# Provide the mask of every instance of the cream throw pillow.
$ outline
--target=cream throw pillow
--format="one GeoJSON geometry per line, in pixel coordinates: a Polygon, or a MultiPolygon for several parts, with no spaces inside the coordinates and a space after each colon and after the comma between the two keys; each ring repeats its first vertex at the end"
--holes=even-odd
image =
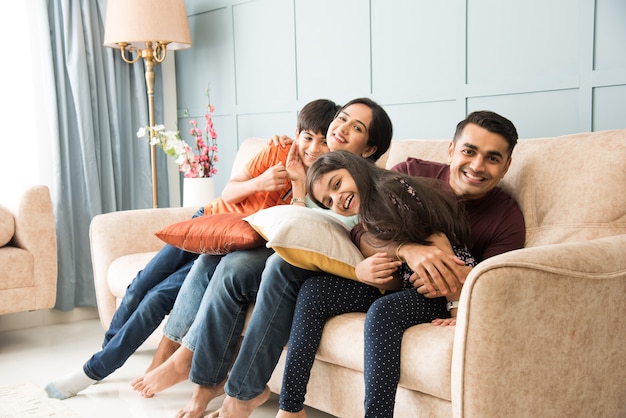
{"type": "Polygon", "coordinates": [[[340,220],[338,216],[329,211],[321,209],[315,209],[292,205],[283,205],[262,210],[244,218],[257,232],[267,240],[267,247],[273,248],[284,260],[293,265],[307,270],[325,272],[346,278],[356,279],[355,267],[364,257],[350,238],[350,228],[353,224],[353,218],[344,218],[350,226],[340,220]]]}
{"type": "Polygon", "coordinates": [[[15,220],[12,213],[6,208],[0,205],[0,246],[4,246],[11,240],[14,235],[15,231],[15,220]]]}

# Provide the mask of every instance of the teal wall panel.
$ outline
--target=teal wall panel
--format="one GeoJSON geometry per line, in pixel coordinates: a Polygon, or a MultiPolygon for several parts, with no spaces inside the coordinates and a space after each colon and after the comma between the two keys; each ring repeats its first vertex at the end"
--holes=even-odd
{"type": "MultiPolygon", "coordinates": [[[[626,0],[438,0],[185,0],[194,44],[191,49],[177,52],[176,60],[179,118],[184,108],[190,108],[192,115],[202,113],[204,102],[202,91],[207,82],[211,84],[211,99],[216,107],[216,127],[220,136],[221,166],[230,166],[237,146],[247,137],[294,133],[297,111],[310,100],[325,96],[340,103],[359,96],[371,97],[386,108],[394,123],[394,138],[451,138],[457,122],[474,109],[491,109],[508,117],[516,124],[522,138],[553,136],[595,130],[626,128],[626,0]]],[[[229,169],[223,169],[217,179],[218,188],[227,181],[229,169]]]]}

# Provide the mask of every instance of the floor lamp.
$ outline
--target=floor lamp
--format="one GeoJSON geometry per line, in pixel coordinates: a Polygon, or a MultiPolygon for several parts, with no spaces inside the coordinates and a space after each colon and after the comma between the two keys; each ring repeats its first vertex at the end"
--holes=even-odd
{"type": "MultiPolygon", "coordinates": [[[[124,61],[131,64],[143,57],[144,61],[149,113],[149,124],[151,128],[155,126],[154,115],[154,65],[163,62],[166,57],[166,51],[187,48],[191,47],[191,40],[185,7],[184,0],[107,0],[104,46],[121,50],[121,55],[124,61]]],[[[151,141],[151,159],[153,207],[157,208],[156,147],[151,141]]],[[[150,128],[151,140],[153,133],[150,128]]]]}

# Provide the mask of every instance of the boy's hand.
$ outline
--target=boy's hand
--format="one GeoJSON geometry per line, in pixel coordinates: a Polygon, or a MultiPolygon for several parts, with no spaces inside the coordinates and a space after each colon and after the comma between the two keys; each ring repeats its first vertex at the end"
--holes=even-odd
{"type": "Polygon", "coordinates": [[[355,272],[358,280],[366,284],[382,289],[395,289],[399,288],[399,279],[393,275],[402,263],[391,258],[385,253],[377,253],[361,261],[355,268],[355,272]]]}
{"type": "Polygon", "coordinates": [[[274,135],[269,139],[268,144],[272,144],[276,146],[280,146],[284,148],[294,142],[293,139],[286,135],[274,135]]]}
{"type": "Polygon", "coordinates": [[[258,191],[276,191],[284,189],[286,181],[288,177],[287,171],[283,163],[279,161],[279,163],[272,167],[271,167],[257,177],[258,191]]]}

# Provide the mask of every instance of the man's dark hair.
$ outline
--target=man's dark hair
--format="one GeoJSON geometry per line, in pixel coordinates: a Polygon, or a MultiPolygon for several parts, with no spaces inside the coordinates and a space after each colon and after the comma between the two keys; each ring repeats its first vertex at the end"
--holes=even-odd
{"type": "Polygon", "coordinates": [[[493,133],[501,135],[508,143],[508,153],[510,158],[518,139],[518,133],[513,123],[508,119],[494,112],[483,110],[470,113],[464,120],[458,123],[456,129],[454,137],[454,142],[461,135],[465,127],[471,123],[479,126],[493,133]]]}

